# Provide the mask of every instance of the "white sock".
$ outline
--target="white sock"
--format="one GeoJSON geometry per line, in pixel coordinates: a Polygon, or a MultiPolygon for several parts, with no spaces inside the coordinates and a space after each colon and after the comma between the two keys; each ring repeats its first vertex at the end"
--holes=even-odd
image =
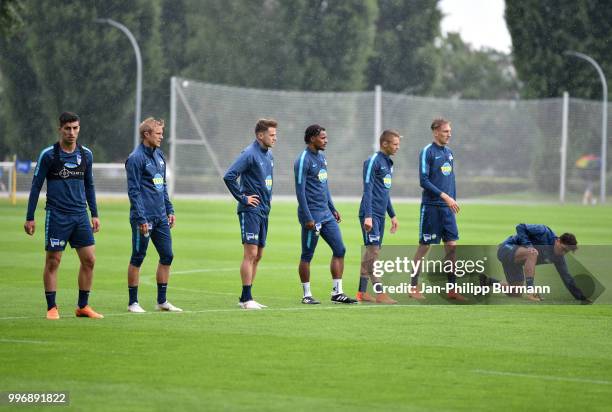
{"type": "Polygon", "coordinates": [[[311,297],[312,295],[310,286],[310,282],[304,282],[306,283],[302,283],[303,291],[303,297],[311,297]]]}
{"type": "Polygon", "coordinates": [[[343,292],[342,283],[342,279],[331,279],[333,280],[333,284],[332,295],[342,294],[343,292]]]}

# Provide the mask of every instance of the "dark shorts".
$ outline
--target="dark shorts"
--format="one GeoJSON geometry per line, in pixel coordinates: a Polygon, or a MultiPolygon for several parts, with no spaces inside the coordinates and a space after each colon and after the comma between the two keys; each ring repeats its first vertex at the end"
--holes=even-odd
{"type": "Polygon", "coordinates": [[[150,239],[151,239],[159,255],[159,263],[166,265],[170,265],[173,259],[172,242],[169,223],[166,216],[158,218],[153,218],[148,221],[149,231],[146,236],[141,233],[139,226],[135,221],[130,221],[132,232],[132,255],[130,260],[130,264],[136,267],[140,267],[145,257],[150,239]]]}
{"type": "Polygon", "coordinates": [[[363,225],[365,217],[361,216],[359,217],[360,221],[362,234],[365,246],[372,246],[370,245],[382,246],[384,233],[385,223],[385,218],[383,217],[372,216],[372,228],[370,232],[365,232],[363,225]]]}
{"type": "Polygon", "coordinates": [[[344,257],[346,250],[342,238],[338,223],[334,220],[329,220],[322,223],[317,223],[314,230],[308,230],[302,225],[301,235],[302,245],[301,261],[308,262],[312,260],[319,238],[322,237],[330,247],[335,257],[344,257]]]}
{"type": "Polygon", "coordinates": [[[265,248],[268,228],[268,217],[263,217],[257,213],[243,212],[239,212],[238,215],[241,231],[241,235],[242,243],[258,245],[265,248]]]}
{"type": "Polygon", "coordinates": [[[439,244],[441,240],[445,242],[458,240],[459,236],[454,212],[448,206],[423,205],[422,203],[420,213],[419,238],[419,244],[439,244]]]}
{"type": "Polygon", "coordinates": [[[513,284],[520,283],[521,285],[524,281],[523,265],[514,262],[514,257],[519,246],[503,243],[498,246],[497,257],[501,263],[508,283],[513,284]]]}
{"type": "Polygon", "coordinates": [[[63,251],[68,243],[74,249],[90,246],[95,244],[92,227],[88,215],[86,211],[80,214],[65,214],[55,210],[47,209],[46,213],[45,230],[45,250],[50,251],[63,251]]]}

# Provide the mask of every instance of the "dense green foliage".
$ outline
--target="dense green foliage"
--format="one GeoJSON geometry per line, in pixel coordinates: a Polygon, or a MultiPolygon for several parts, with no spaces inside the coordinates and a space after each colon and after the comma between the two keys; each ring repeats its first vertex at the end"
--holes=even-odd
{"type": "Polygon", "coordinates": [[[153,115],[167,118],[169,110],[169,77],[175,75],[216,83],[247,87],[297,90],[336,91],[371,90],[374,85],[381,84],[385,90],[424,95],[499,98],[516,94],[517,85],[503,80],[511,64],[507,55],[501,58],[491,51],[472,51],[457,36],[442,38],[440,32],[441,14],[437,7],[438,0],[251,0],[137,0],[128,2],[115,0],[15,0],[1,3],[0,17],[10,21],[0,38],[0,158],[15,152],[22,158],[35,158],[42,147],[56,139],[54,132],[59,112],[72,109],[82,116],[82,141],[94,149],[97,161],[123,161],[132,141],[135,80],[135,59],[131,45],[123,33],[109,25],[93,23],[95,18],[112,18],[132,30],[141,48],[144,64],[143,116],[153,115]]]}
{"type": "Polygon", "coordinates": [[[513,48],[513,59],[520,79],[524,82],[523,95],[527,97],[557,97],[567,90],[572,96],[593,99],[601,99],[601,82],[593,66],[584,60],[564,55],[565,51],[571,50],[587,54],[596,60],[608,76],[612,73],[612,56],[609,51],[612,41],[612,8],[608,0],[508,0],[506,7],[506,21],[512,38],[513,48]]]}

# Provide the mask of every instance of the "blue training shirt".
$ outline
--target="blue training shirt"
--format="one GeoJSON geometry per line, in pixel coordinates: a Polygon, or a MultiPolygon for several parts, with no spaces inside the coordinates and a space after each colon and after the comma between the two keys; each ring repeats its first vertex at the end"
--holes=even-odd
{"type": "Polygon", "coordinates": [[[169,199],[166,180],[166,162],[162,151],[158,148],[148,147],[141,143],[128,157],[125,163],[128,189],[128,196],[130,200],[130,220],[140,224],[146,223],[153,218],[163,217],[174,214],[173,206],[169,199]]]}
{"type": "Polygon", "coordinates": [[[393,168],[393,161],[383,152],[379,151],[366,160],[363,165],[363,193],[360,206],[359,217],[370,217],[374,216],[384,218],[387,212],[391,218],[396,216],[390,198],[390,192],[392,184],[393,168]]]}
{"type": "Polygon", "coordinates": [[[309,221],[313,221],[316,223],[322,223],[334,219],[332,212],[336,211],[335,207],[332,200],[328,185],[328,179],[327,162],[325,156],[319,151],[312,151],[307,147],[297,158],[294,163],[295,186],[298,203],[298,220],[303,224],[309,221]]]}
{"type": "Polygon", "coordinates": [[[440,146],[434,142],[424,147],[419,154],[419,169],[420,185],[423,189],[422,196],[422,204],[440,206],[447,206],[445,202],[439,197],[443,192],[449,195],[451,198],[456,199],[456,195],[454,165],[454,159],[452,151],[447,146],[440,146]]]}
{"type": "Polygon", "coordinates": [[[274,161],[272,153],[268,148],[261,146],[256,139],[252,144],[246,147],[227,170],[224,176],[224,181],[230,192],[238,202],[237,213],[246,212],[257,213],[263,216],[268,216],[270,212],[272,195],[273,181],[273,169],[274,161]],[[258,195],[260,203],[256,206],[247,205],[247,196],[258,195]],[[240,184],[236,181],[240,176],[240,184]]]}
{"type": "Polygon", "coordinates": [[[92,217],[98,217],[92,168],[93,162],[93,156],[92,151],[84,146],[77,146],[72,153],[68,153],[59,148],[59,159],[63,170],[54,178],[47,178],[53,167],[54,163],[54,146],[52,145],[42,150],[38,158],[32,181],[26,217],[28,221],[33,220],[40,192],[46,178],[47,181],[46,209],[58,211],[65,214],[78,214],[86,212],[88,204],[92,217]],[[87,163],[81,180],[70,175],[80,169],[83,161],[87,163]]]}
{"type": "Polygon", "coordinates": [[[516,235],[509,237],[502,243],[506,245],[529,247],[535,248],[538,252],[537,265],[553,263],[555,267],[566,287],[575,298],[579,300],[584,300],[585,298],[582,292],[577,286],[569,271],[565,257],[554,254],[554,244],[557,237],[553,231],[547,226],[540,224],[526,224],[522,223],[516,226],[516,235]]]}

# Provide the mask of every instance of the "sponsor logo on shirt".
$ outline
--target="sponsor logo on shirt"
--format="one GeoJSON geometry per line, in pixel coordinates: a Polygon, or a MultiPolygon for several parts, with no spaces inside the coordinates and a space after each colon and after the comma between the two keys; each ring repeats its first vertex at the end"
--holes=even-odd
{"type": "Polygon", "coordinates": [[[450,163],[446,162],[445,162],[441,167],[442,174],[445,176],[449,176],[450,175],[452,171],[452,167],[450,163]]]}
{"type": "Polygon", "coordinates": [[[59,171],[58,176],[64,179],[66,179],[72,176],[84,176],[84,172],[82,171],[77,171],[69,170],[64,167],[59,171]]]}
{"type": "Polygon", "coordinates": [[[390,189],[392,185],[392,176],[391,174],[387,174],[383,179],[384,186],[388,189],[390,189]]]}
{"type": "Polygon", "coordinates": [[[271,174],[265,177],[265,184],[268,191],[270,191],[272,188],[273,183],[271,174]]]}
{"type": "Polygon", "coordinates": [[[162,191],[164,187],[164,179],[162,175],[158,173],[153,177],[153,182],[157,191],[162,191]]]}
{"type": "Polygon", "coordinates": [[[320,169],[318,174],[318,178],[320,181],[320,182],[324,183],[326,182],[328,177],[326,169],[320,169]]]}

